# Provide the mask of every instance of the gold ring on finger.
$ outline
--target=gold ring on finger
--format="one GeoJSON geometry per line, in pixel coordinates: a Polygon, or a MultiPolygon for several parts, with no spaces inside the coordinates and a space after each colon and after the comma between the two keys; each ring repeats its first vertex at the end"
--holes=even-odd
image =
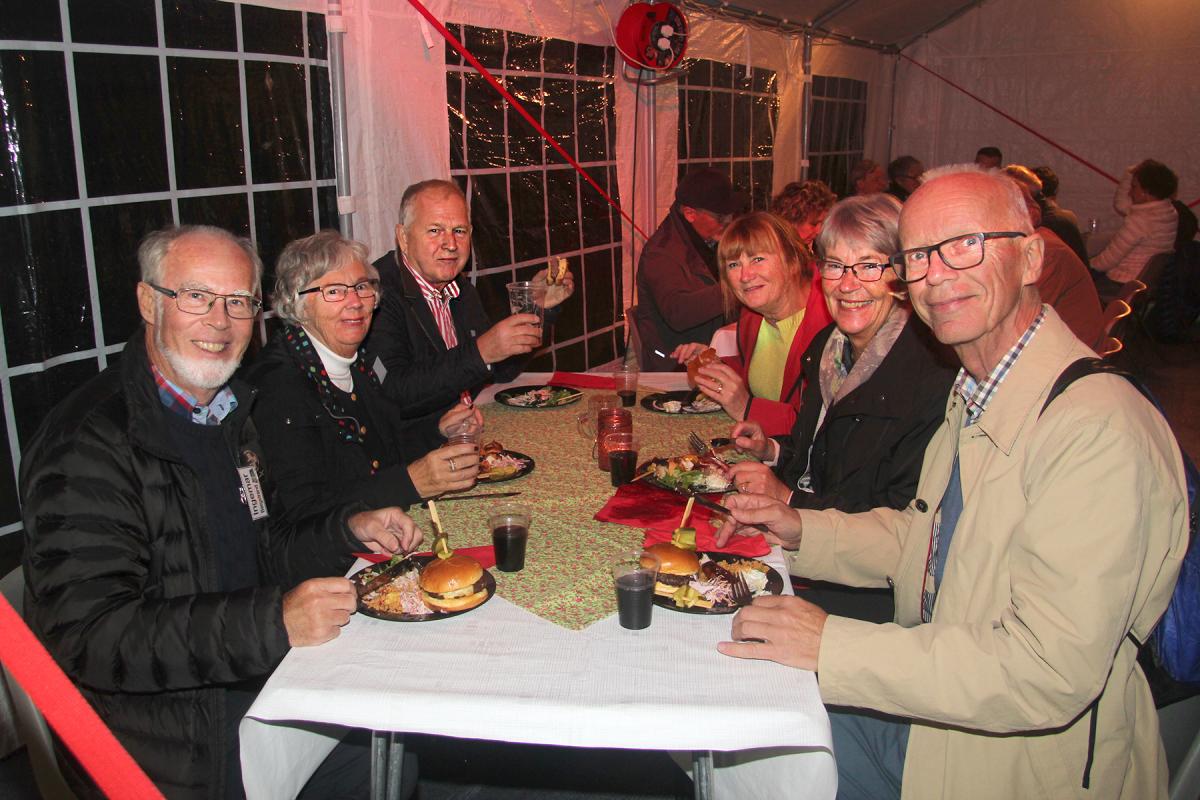
{"type": "Polygon", "coordinates": [[[448,459],[448,463],[450,471],[456,471],[456,466],[454,458],[448,459]]]}

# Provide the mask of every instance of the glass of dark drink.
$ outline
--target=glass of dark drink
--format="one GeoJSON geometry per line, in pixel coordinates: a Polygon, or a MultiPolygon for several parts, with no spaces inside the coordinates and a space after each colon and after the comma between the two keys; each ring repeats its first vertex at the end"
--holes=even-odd
{"type": "Polygon", "coordinates": [[[649,627],[652,613],[654,590],[660,562],[653,555],[643,552],[635,552],[621,558],[613,567],[613,575],[618,607],[618,616],[621,627],[632,630],[639,630],[649,627]]]}
{"type": "Polygon", "coordinates": [[[616,432],[607,434],[604,439],[603,448],[608,457],[611,481],[613,487],[618,487],[632,481],[636,473],[637,461],[640,442],[637,436],[628,432],[616,432]]]}
{"type": "Polygon", "coordinates": [[[504,572],[517,572],[524,568],[527,541],[531,522],[531,511],[527,506],[516,504],[501,504],[493,508],[489,516],[488,523],[492,536],[497,568],[504,572]]]}
{"type": "Polygon", "coordinates": [[[637,387],[640,374],[636,364],[623,365],[613,374],[615,389],[623,407],[633,407],[636,401],[637,387]]]}

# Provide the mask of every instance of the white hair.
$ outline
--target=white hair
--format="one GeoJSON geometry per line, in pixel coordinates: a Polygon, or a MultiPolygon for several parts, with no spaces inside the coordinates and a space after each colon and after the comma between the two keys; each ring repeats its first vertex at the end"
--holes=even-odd
{"type": "Polygon", "coordinates": [[[1027,234],[1033,233],[1034,230],[1027,205],[1020,189],[1012,177],[999,168],[984,168],[974,163],[963,163],[939,166],[925,172],[922,177],[922,183],[918,191],[922,190],[941,179],[966,174],[980,175],[994,182],[1003,197],[1006,211],[1011,220],[1014,229],[1027,234]]]}

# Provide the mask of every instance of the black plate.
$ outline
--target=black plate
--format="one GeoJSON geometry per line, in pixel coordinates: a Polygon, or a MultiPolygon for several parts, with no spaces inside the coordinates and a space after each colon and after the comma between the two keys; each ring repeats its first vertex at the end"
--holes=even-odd
{"type": "Polygon", "coordinates": [[[508,388],[496,393],[495,398],[497,402],[510,407],[525,409],[556,408],[570,405],[582,399],[583,394],[581,390],[559,385],[527,385],[508,388]],[[511,402],[511,398],[541,388],[563,390],[576,393],[575,397],[555,404],[533,405],[523,405],[511,402]]]}
{"type": "Polygon", "coordinates": [[[642,407],[653,412],[674,415],[694,415],[715,413],[723,410],[718,404],[713,410],[697,411],[686,410],[687,406],[679,412],[664,411],[660,406],[664,402],[674,400],[686,404],[695,393],[691,391],[666,392],[654,393],[644,396],[640,402],[642,407]]]}
{"type": "Polygon", "coordinates": [[[503,449],[502,453],[526,461],[526,465],[515,473],[505,477],[492,478],[484,476],[479,478],[477,483],[484,484],[491,484],[509,481],[522,477],[531,473],[534,469],[536,465],[534,459],[522,453],[503,449]]]}
{"type": "MultiPolygon", "coordinates": [[[[683,496],[702,495],[722,495],[735,491],[735,487],[731,484],[724,490],[695,491],[671,487],[662,482],[654,475],[648,475],[640,480],[645,483],[683,496]]],[[[639,475],[651,467],[655,462],[666,463],[667,458],[654,458],[640,464],[637,468],[635,475],[639,475]]]]}
{"type": "MultiPolygon", "coordinates": [[[[719,562],[749,560],[758,561],[767,567],[767,579],[766,592],[775,595],[781,594],[783,589],[783,578],[774,568],[767,565],[759,559],[752,559],[728,553],[702,552],[697,555],[708,555],[711,560],[719,562]]],[[[719,615],[735,613],[742,606],[716,606],[709,608],[692,606],[687,608],[676,606],[672,599],[655,594],[653,600],[656,606],[683,613],[710,615],[719,615]]]]}
{"type": "MultiPolygon", "coordinates": [[[[386,612],[374,609],[366,605],[360,597],[358,600],[357,611],[365,616],[388,621],[407,622],[422,622],[439,620],[470,612],[480,607],[491,599],[496,590],[496,582],[491,573],[485,569],[482,577],[487,594],[486,600],[473,608],[456,611],[434,611],[426,615],[418,615],[386,612]]],[[[378,566],[385,565],[389,562],[381,562],[380,565],[369,565],[348,577],[357,587],[365,580],[369,580],[375,573],[364,575],[369,571],[378,566]]],[[[422,566],[432,560],[434,556],[415,556],[413,560],[422,566]]]]}

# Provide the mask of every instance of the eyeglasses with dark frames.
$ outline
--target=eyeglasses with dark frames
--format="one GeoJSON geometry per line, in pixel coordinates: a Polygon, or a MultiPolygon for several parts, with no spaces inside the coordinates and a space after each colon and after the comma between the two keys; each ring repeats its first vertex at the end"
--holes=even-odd
{"type": "Polygon", "coordinates": [[[847,269],[861,282],[877,282],[882,276],[884,271],[889,268],[890,264],[883,263],[863,262],[848,265],[834,260],[820,260],[818,264],[818,270],[823,280],[834,282],[840,281],[847,269]]]}
{"type": "Polygon", "coordinates": [[[380,281],[374,277],[357,282],[353,285],[338,283],[327,284],[298,291],[296,295],[301,296],[319,292],[326,302],[337,303],[347,298],[352,290],[360,299],[369,299],[375,297],[378,292],[380,281]]]}
{"type": "Polygon", "coordinates": [[[952,237],[933,245],[904,250],[890,256],[889,262],[895,269],[899,278],[906,283],[913,283],[924,279],[928,271],[931,256],[935,251],[946,266],[956,270],[966,270],[977,266],[983,261],[985,253],[985,242],[989,240],[1023,238],[1032,234],[1012,231],[970,233],[952,237]]]}
{"type": "Polygon", "coordinates": [[[153,289],[175,300],[176,306],[182,312],[194,315],[203,315],[208,313],[219,299],[224,301],[226,314],[233,319],[253,319],[262,307],[262,301],[250,294],[220,294],[205,290],[192,288],[184,288],[173,290],[147,282],[153,289]]]}

